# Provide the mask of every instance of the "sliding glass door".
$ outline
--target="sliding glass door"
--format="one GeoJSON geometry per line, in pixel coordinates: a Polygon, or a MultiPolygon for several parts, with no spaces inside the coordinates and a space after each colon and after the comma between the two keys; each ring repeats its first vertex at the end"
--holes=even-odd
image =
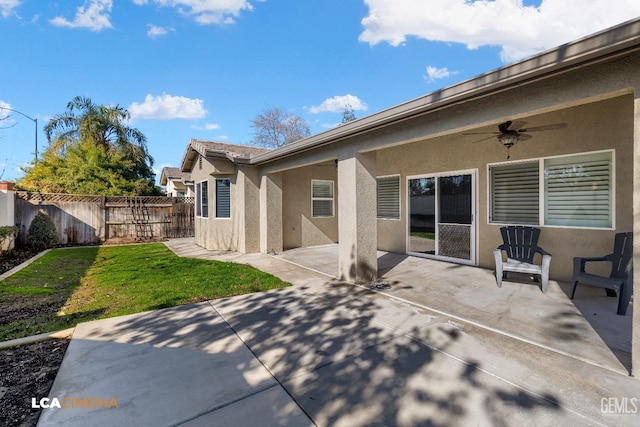
{"type": "Polygon", "coordinates": [[[433,258],[447,260],[475,265],[475,172],[466,172],[412,177],[408,178],[408,245],[407,252],[411,254],[433,258]]]}

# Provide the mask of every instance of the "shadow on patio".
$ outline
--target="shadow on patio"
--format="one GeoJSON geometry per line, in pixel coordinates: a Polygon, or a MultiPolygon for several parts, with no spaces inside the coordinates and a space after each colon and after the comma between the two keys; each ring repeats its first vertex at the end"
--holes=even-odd
{"type": "MultiPolygon", "coordinates": [[[[482,328],[497,332],[619,373],[630,374],[630,367],[632,306],[624,317],[616,315],[617,298],[607,298],[602,290],[584,286],[579,289],[579,293],[573,301],[568,298],[570,284],[550,280],[548,294],[543,294],[535,283],[525,277],[512,273],[501,289],[496,286],[494,272],[490,270],[380,251],[378,257],[379,282],[368,286],[377,291],[482,328]]],[[[324,245],[315,247],[301,248],[285,251],[280,258],[336,278],[338,270],[338,245],[324,245]]]]}

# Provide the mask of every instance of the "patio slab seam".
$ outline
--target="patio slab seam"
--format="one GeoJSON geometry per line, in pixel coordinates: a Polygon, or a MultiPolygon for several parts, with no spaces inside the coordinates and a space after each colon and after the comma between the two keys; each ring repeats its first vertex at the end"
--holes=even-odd
{"type": "Polygon", "coordinates": [[[377,289],[373,289],[363,285],[355,284],[354,285],[388,297],[392,299],[442,315],[494,333],[495,333],[550,351],[563,356],[572,358],[596,367],[601,368],[626,377],[630,376],[628,371],[617,370],[587,358],[558,349],[514,334],[500,329],[485,325],[481,323],[425,305],[393,295],[377,289]]]}
{"type": "MultiPolygon", "coordinates": [[[[219,317],[223,320],[233,333],[243,344],[253,356],[264,368],[274,380],[276,383],[259,392],[265,391],[271,388],[280,387],[290,398],[307,418],[313,423],[313,419],[311,416],[295,398],[284,385],[283,383],[255,352],[251,347],[242,337],[226,318],[215,306],[212,301],[208,301],[210,306],[219,317]]],[[[239,401],[257,394],[256,392],[251,395],[247,395],[237,401],[239,401]]],[[[199,416],[205,415],[204,413],[199,416]]],[[[221,409],[220,407],[215,409],[221,409]]],[[[213,410],[208,412],[213,412],[213,410]]]]}

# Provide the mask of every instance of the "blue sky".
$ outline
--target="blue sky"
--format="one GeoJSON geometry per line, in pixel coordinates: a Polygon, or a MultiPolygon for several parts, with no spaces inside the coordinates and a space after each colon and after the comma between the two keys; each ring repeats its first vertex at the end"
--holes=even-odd
{"type": "MultiPolygon", "coordinates": [[[[252,119],[267,108],[280,107],[309,121],[313,135],[339,124],[345,103],[351,104],[358,119],[475,76],[536,53],[640,16],[640,0],[286,0],[0,0],[0,106],[17,110],[38,121],[38,145],[41,153],[48,145],[42,129],[50,118],[65,111],[67,103],[76,96],[90,97],[95,104],[118,105],[129,110],[133,119],[130,124],[145,133],[158,176],[163,166],[178,166],[190,138],[245,144],[253,143],[252,119]]],[[[22,175],[19,168],[35,158],[34,122],[18,114],[0,109],[0,173],[3,180],[14,180],[22,175]]]]}

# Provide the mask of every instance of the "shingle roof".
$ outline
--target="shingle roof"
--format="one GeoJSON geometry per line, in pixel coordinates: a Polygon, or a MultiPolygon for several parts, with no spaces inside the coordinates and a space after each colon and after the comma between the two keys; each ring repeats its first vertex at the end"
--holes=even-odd
{"type": "Polygon", "coordinates": [[[221,142],[210,141],[191,139],[186,149],[181,165],[181,171],[190,171],[197,154],[207,157],[218,155],[222,157],[226,157],[234,159],[239,158],[249,159],[258,155],[273,151],[270,149],[259,147],[221,142]]]}
{"type": "Polygon", "coordinates": [[[174,167],[163,167],[161,174],[161,185],[166,185],[169,179],[178,180],[184,182],[191,180],[191,174],[188,172],[183,172],[180,168],[174,167]]]}

